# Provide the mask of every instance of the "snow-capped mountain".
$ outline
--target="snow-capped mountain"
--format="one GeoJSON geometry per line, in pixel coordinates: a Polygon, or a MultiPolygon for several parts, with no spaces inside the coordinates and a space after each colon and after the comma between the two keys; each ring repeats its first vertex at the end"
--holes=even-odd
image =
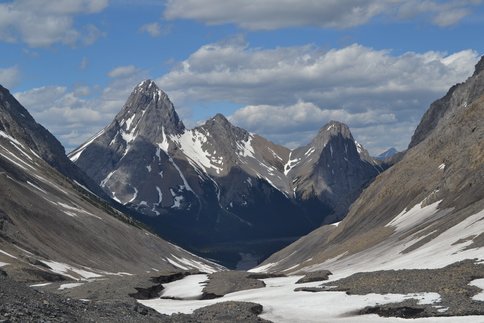
{"type": "Polygon", "coordinates": [[[185,129],[168,97],[153,81],[147,80],[137,85],[123,108],[110,125],[71,153],[69,157],[101,186],[113,199],[142,213],[139,219],[156,229],[163,236],[193,250],[218,250],[207,254],[214,258],[239,257],[238,252],[231,251],[234,242],[241,243],[238,248],[241,252],[255,255],[259,258],[317,227],[340,218],[365,185],[371,181],[382,169],[352,137],[348,127],[334,121],[323,127],[316,138],[309,145],[292,151],[233,125],[220,113],[195,129],[185,129]]]}
{"type": "Polygon", "coordinates": [[[258,270],[292,272],[325,269],[337,272],[344,276],[361,271],[412,268],[418,269],[442,267],[464,259],[484,260],[483,234],[484,230],[484,117],[484,56],[476,67],[476,72],[464,82],[451,88],[447,95],[433,103],[422,119],[403,158],[389,170],[379,176],[360,196],[353,204],[344,220],[339,224],[323,226],[267,259],[258,270]]]}
{"type": "Polygon", "coordinates": [[[195,269],[214,271],[220,267],[161,239],[124,214],[112,208],[94,192],[100,188],[94,183],[63,154],[63,148],[51,134],[36,122],[5,88],[0,87],[0,268],[16,279],[26,281],[69,279],[83,279],[120,274],[137,274],[155,270],[170,272],[195,269]]]}
{"type": "Polygon", "coordinates": [[[377,156],[376,155],[375,159],[383,161],[384,160],[393,156],[399,152],[393,147],[392,147],[383,152],[377,156]]]}

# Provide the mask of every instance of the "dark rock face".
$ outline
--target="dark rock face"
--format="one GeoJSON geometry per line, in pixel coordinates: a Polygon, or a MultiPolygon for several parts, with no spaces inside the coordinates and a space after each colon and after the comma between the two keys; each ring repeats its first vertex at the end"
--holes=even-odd
{"type": "Polygon", "coordinates": [[[185,129],[167,96],[150,80],[141,83],[135,88],[122,110],[110,125],[68,156],[90,176],[114,199],[140,213],[138,219],[152,227],[164,237],[203,255],[224,261],[227,266],[235,267],[240,257],[238,252],[250,254],[259,261],[282,246],[282,241],[291,241],[324,223],[329,223],[340,219],[348,207],[361,191],[382,169],[361,146],[357,147],[347,126],[334,122],[326,125],[309,145],[292,151],[233,125],[220,113],[195,129],[185,129]]]}

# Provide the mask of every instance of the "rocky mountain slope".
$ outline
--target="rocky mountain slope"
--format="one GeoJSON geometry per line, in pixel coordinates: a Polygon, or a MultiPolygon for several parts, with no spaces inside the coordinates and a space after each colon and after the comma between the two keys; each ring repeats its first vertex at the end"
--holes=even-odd
{"type": "Polygon", "coordinates": [[[87,176],[74,165],[62,154],[63,148],[52,135],[39,125],[5,88],[0,88],[0,266],[10,277],[27,282],[97,279],[110,276],[139,274],[148,271],[170,272],[193,269],[205,271],[213,271],[221,267],[193,255],[176,246],[164,241],[125,215],[112,208],[95,194],[96,184],[86,180],[87,176]]]}
{"type": "Polygon", "coordinates": [[[89,177],[67,158],[64,148],[58,140],[49,132],[43,127],[35,121],[25,108],[9,93],[9,91],[0,85],[0,108],[2,113],[0,115],[0,130],[3,134],[7,134],[17,140],[26,144],[31,151],[39,156],[43,159],[51,166],[65,176],[74,180],[78,183],[86,187],[91,191],[104,198],[108,197],[90,177],[89,177]]]}
{"type": "Polygon", "coordinates": [[[330,223],[340,219],[351,203],[361,191],[382,169],[353,138],[347,126],[337,122],[332,122],[324,126],[310,144],[292,151],[233,125],[220,113],[195,129],[185,129],[168,97],[153,81],[147,80],[137,86],[113,122],[87,142],[69,154],[70,158],[102,187],[112,198],[142,214],[139,219],[153,228],[164,237],[194,251],[233,265],[244,256],[256,261],[324,223],[330,223]]]}
{"type": "Polygon", "coordinates": [[[484,141],[484,82],[484,57],[476,67],[475,73],[463,83],[454,86],[445,97],[434,102],[422,119],[403,158],[390,169],[379,176],[358,198],[343,221],[337,225],[323,226],[267,259],[257,270],[290,272],[329,269],[334,273],[343,276],[356,272],[388,269],[421,268],[439,268],[464,259],[484,260],[484,141]]]}

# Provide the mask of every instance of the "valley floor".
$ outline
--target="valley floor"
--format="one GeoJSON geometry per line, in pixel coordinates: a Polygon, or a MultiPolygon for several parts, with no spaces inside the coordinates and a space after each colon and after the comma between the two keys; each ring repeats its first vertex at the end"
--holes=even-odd
{"type": "Polygon", "coordinates": [[[226,271],[210,274],[191,272],[165,274],[154,272],[136,276],[115,276],[92,280],[64,281],[28,285],[13,281],[0,269],[0,322],[219,322],[361,322],[479,322],[484,323],[484,263],[474,260],[466,260],[438,269],[387,270],[375,272],[357,273],[341,279],[338,275],[320,275],[319,281],[299,283],[303,275],[284,276],[278,277],[269,274],[234,271],[226,271]]]}
{"type": "Polygon", "coordinates": [[[164,314],[184,313],[189,314],[198,309],[215,304],[229,301],[258,303],[264,306],[260,318],[276,322],[409,322],[408,318],[412,318],[411,322],[484,322],[484,308],[482,283],[484,276],[484,265],[466,261],[442,269],[432,270],[417,270],[387,271],[357,274],[338,281],[328,280],[321,289],[321,281],[301,284],[295,284],[303,275],[262,279],[266,286],[258,288],[229,293],[222,297],[214,299],[202,299],[203,289],[207,279],[207,275],[196,275],[165,285],[165,292],[161,298],[138,301],[144,305],[164,314]],[[328,290],[336,287],[336,290],[328,290]]]}

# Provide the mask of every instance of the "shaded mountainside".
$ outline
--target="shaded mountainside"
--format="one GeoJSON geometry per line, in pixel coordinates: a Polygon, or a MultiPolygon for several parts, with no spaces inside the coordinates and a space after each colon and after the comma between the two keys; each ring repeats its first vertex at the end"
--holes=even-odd
{"type": "Polygon", "coordinates": [[[0,131],[13,137],[27,145],[29,150],[38,155],[58,171],[64,175],[76,181],[80,184],[87,187],[91,191],[104,198],[108,197],[99,187],[96,183],[67,158],[64,148],[56,138],[42,126],[36,122],[24,107],[12,96],[8,90],[0,85],[0,131]]]}
{"type": "MultiPolygon", "coordinates": [[[[10,276],[22,281],[62,280],[89,278],[123,274],[136,274],[155,270],[169,272],[192,269],[212,271],[220,267],[191,254],[161,239],[122,213],[110,207],[107,202],[92,193],[91,188],[81,184],[79,177],[68,178],[50,165],[56,165],[58,156],[62,151],[62,146],[23,109],[6,91],[2,91],[3,95],[0,104],[0,265],[10,276]],[[45,155],[51,157],[47,161],[41,157],[45,155]]],[[[71,160],[59,158],[67,170],[78,170],[77,166],[69,165],[71,160]]]]}
{"type": "Polygon", "coordinates": [[[483,259],[484,237],[484,135],[483,121],[484,111],[484,90],[481,86],[484,73],[479,69],[464,83],[454,86],[446,96],[432,104],[429,111],[433,110],[443,102],[450,102],[447,108],[437,114],[428,112],[421,121],[420,129],[430,127],[424,132],[417,130],[413,142],[401,160],[390,169],[376,178],[354,203],[345,219],[339,225],[323,226],[267,259],[258,270],[279,271],[291,268],[291,271],[310,271],[324,268],[344,273],[388,269],[417,268],[438,268],[463,259],[483,259]],[[430,114],[435,119],[429,120],[430,114]]]}
{"type": "Polygon", "coordinates": [[[70,158],[91,177],[114,199],[140,213],[138,219],[147,224],[164,237],[196,252],[222,261],[229,266],[235,266],[244,253],[258,261],[302,235],[323,224],[339,220],[362,190],[382,169],[353,138],[347,126],[337,122],[332,122],[324,126],[310,144],[292,151],[233,125],[220,113],[197,128],[185,129],[167,95],[148,79],[137,86],[113,122],[87,142],[69,154],[70,158]]]}

